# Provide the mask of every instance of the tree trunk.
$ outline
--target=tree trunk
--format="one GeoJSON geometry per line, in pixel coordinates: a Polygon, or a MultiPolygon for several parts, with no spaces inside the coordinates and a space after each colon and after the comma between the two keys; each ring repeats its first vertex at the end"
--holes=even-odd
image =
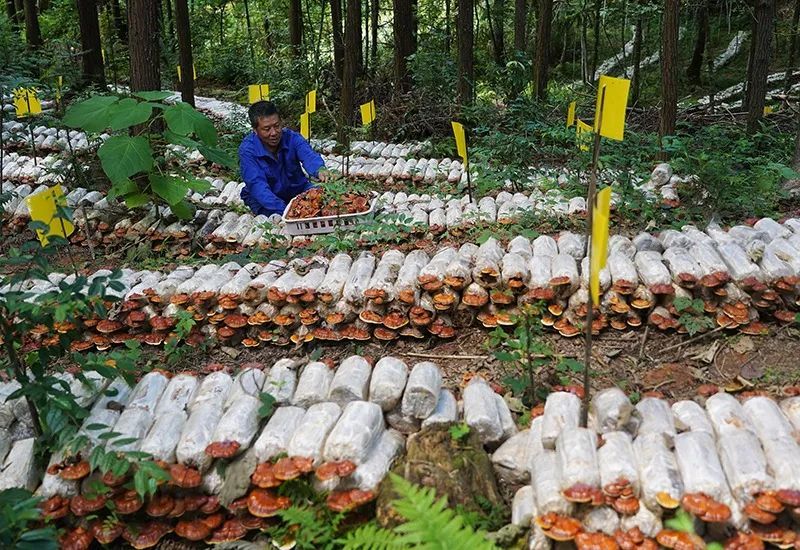
{"type": "Polygon", "coordinates": [[[775,0],[756,0],[755,10],[756,24],[756,33],[752,36],[755,44],[751,76],[747,86],[747,104],[748,108],[747,125],[747,131],[752,133],[758,130],[766,99],[767,87],[767,80],[769,65],[773,23],[775,15],[775,0]]]}
{"type": "Polygon", "coordinates": [[[474,72],[474,7],[473,0],[458,0],[457,11],[458,64],[457,101],[459,105],[472,104],[473,96],[474,72]]]}
{"type": "Polygon", "coordinates": [[[159,5],[158,0],[128,0],[129,53],[130,57],[130,87],[132,91],[161,90],[160,62],[160,44],[159,5]]]}
{"type": "MultiPolygon", "coordinates": [[[[363,74],[364,64],[363,38],[362,27],[362,20],[363,12],[361,0],[354,2],[357,17],[356,18],[356,27],[355,27],[357,43],[356,44],[356,49],[357,61],[355,74],[356,78],[362,74],[363,74]]],[[[348,10],[349,8],[349,0],[348,1],[348,10]]]]}
{"type": "Polygon", "coordinates": [[[302,13],[301,0],[289,0],[289,12],[288,16],[289,34],[289,41],[292,54],[296,58],[301,55],[302,47],[302,13]]]}
{"type": "Polygon", "coordinates": [[[451,48],[451,0],[445,0],[445,53],[449,55],[451,48]]]}
{"type": "Polygon", "coordinates": [[[77,0],[77,7],[82,55],[82,80],[84,85],[91,85],[101,89],[105,87],[104,65],[102,55],[102,50],[97,8],[95,0],[77,0]]]}
{"type": "Polygon", "coordinates": [[[394,57],[395,79],[395,89],[399,92],[404,92],[411,88],[411,76],[407,64],[407,57],[415,53],[416,49],[416,40],[413,31],[413,15],[412,0],[394,0],[393,7],[394,57]]]}
{"type": "Polygon", "coordinates": [[[183,102],[188,103],[193,106],[195,105],[194,90],[194,70],[188,5],[187,0],[175,0],[175,20],[179,54],[179,58],[182,76],[180,84],[181,96],[183,102]]]}
{"type": "Polygon", "coordinates": [[[372,0],[371,5],[371,51],[370,53],[371,63],[374,73],[377,68],[378,42],[378,30],[380,11],[380,0],[372,0]]]}
{"type": "Polygon", "coordinates": [[[16,29],[18,28],[20,21],[19,13],[16,8],[14,0],[6,0],[6,10],[7,16],[13,28],[16,29]]]}
{"type": "Polygon", "coordinates": [[[36,49],[42,45],[41,33],[38,20],[38,16],[36,0],[24,0],[23,4],[24,8],[26,39],[29,48],[36,49]]]}
{"type": "Polygon", "coordinates": [[[637,105],[640,96],[641,82],[641,55],[643,39],[642,27],[643,21],[643,16],[638,16],[636,21],[634,33],[634,42],[632,56],[633,71],[631,83],[632,93],[632,104],[637,105]]]}
{"type": "Polygon", "coordinates": [[[755,38],[757,31],[757,22],[755,17],[752,18],[751,25],[750,46],[749,50],[747,70],[745,82],[745,86],[743,92],[743,98],[742,107],[745,112],[749,110],[748,102],[749,100],[749,86],[752,79],[753,66],[753,62],[755,54],[756,42],[755,38]]]}
{"type": "Polygon", "coordinates": [[[695,86],[701,85],[701,73],[703,61],[703,55],[705,50],[709,28],[708,4],[705,2],[698,8],[697,17],[697,34],[692,57],[686,72],[688,83],[695,86]]]}
{"type": "Polygon", "coordinates": [[[344,47],[342,17],[342,0],[330,0],[332,33],[333,50],[334,66],[337,77],[341,83],[343,76],[344,47]]]}
{"type": "Polygon", "coordinates": [[[362,39],[363,37],[362,46],[362,59],[363,63],[362,72],[365,73],[369,72],[370,61],[371,33],[370,34],[371,24],[371,13],[370,0],[363,0],[365,5],[362,5],[362,13],[364,18],[363,22],[362,39]]]}
{"type": "Polygon", "coordinates": [[[678,82],[677,63],[679,0],[665,0],[662,28],[661,95],[662,104],[660,113],[659,142],[661,144],[663,137],[674,134],[675,130],[677,113],[678,82]]]}
{"type": "Polygon", "coordinates": [[[338,138],[341,143],[349,143],[347,132],[353,122],[353,116],[355,105],[356,72],[358,67],[358,53],[361,49],[361,41],[359,7],[361,0],[347,0],[347,5],[344,34],[344,48],[343,71],[340,105],[341,112],[340,117],[341,121],[338,138]]]}
{"type": "Polygon", "coordinates": [[[797,117],[797,122],[798,128],[796,138],[795,149],[792,160],[792,169],[796,172],[800,172],[800,110],[797,117]]]}
{"type": "Polygon", "coordinates": [[[514,27],[514,49],[518,52],[526,52],[526,33],[527,13],[528,9],[527,4],[527,0],[515,0],[514,27]]]}
{"type": "Polygon", "coordinates": [[[800,0],[796,0],[794,8],[790,32],[790,46],[784,87],[784,90],[787,94],[792,84],[792,74],[795,68],[796,60],[796,56],[798,45],[798,25],[800,21],[800,0]]]}
{"type": "Polygon", "coordinates": [[[535,97],[541,100],[545,99],[547,92],[549,65],[549,52],[551,36],[553,0],[539,0],[538,7],[538,14],[533,69],[533,93],[535,97]]]}
{"type": "Polygon", "coordinates": [[[169,52],[174,53],[176,42],[176,36],[173,7],[171,1],[172,0],[165,0],[165,4],[159,3],[160,12],[159,13],[160,20],[162,23],[162,33],[163,39],[162,44],[163,46],[162,55],[165,66],[173,57],[165,55],[169,52]],[[164,19],[163,14],[166,10],[166,25],[164,25],[164,19]]]}
{"type": "Polygon", "coordinates": [[[504,27],[504,0],[495,0],[492,6],[488,0],[486,0],[485,7],[486,5],[487,21],[492,41],[492,46],[495,64],[502,68],[505,64],[505,51],[503,27],[504,27]]]}
{"type": "Polygon", "coordinates": [[[127,42],[128,34],[127,25],[121,9],[120,2],[119,0],[110,0],[111,8],[115,31],[118,37],[121,42],[127,42]]]}
{"type": "Polygon", "coordinates": [[[599,57],[600,22],[602,0],[594,0],[594,28],[593,47],[591,71],[591,76],[593,80],[598,67],[599,57]]]}

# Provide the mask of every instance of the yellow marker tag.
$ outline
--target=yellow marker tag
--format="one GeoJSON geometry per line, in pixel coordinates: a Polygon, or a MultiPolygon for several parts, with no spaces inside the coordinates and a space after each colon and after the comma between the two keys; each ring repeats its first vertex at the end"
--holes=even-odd
{"type": "Polygon", "coordinates": [[[316,112],[316,89],[315,89],[308,92],[306,96],[306,113],[310,114],[316,112]]]}
{"type": "MultiPolygon", "coordinates": [[[[182,75],[181,68],[182,67],[178,66],[176,67],[177,71],[178,81],[181,82],[182,80],[182,75]]],[[[197,79],[196,70],[196,69],[193,63],[193,79],[195,80],[197,79]]]]}
{"type": "Polygon", "coordinates": [[[374,100],[371,100],[370,102],[360,105],[360,110],[362,121],[362,125],[366,126],[370,124],[374,121],[376,117],[374,100]]]}
{"type": "Polygon", "coordinates": [[[630,86],[630,80],[602,75],[599,80],[594,122],[594,131],[598,132],[598,124],[602,116],[602,125],[599,131],[601,136],[617,140],[623,140],[624,134],[625,120],[628,97],[630,86]],[[601,100],[602,102],[602,115],[601,114],[601,100]]]}
{"type": "Polygon", "coordinates": [[[568,128],[575,125],[576,107],[576,102],[572,101],[569,105],[568,109],[566,126],[568,128]]]}
{"type": "Polygon", "coordinates": [[[248,101],[250,105],[259,101],[269,100],[270,95],[269,88],[269,84],[257,84],[253,85],[248,85],[248,101]]]}
{"type": "Polygon", "coordinates": [[[576,143],[580,151],[588,151],[590,148],[589,144],[591,132],[593,131],[591,126],[585,123],[579,119],[577,119],[576,124],[576,143]]]}
{"type": "Polygon", "coordinates": [[[462,123],[452,121],[452,128],[456,143],[458,155],[461,157],[465,164],[468,162],[468,153],[466,141],[466,133],[462,123]]]}
{"type": "Polygon", "coordinates": [[[307,141],[310,137],[310,128],[309,113],[306,112],[301,115],[300,120],[300,133],[307,141]]]}
{"type": "Polygon", "coordinates": [[[42,246],[46,246],[48,242],[48,237],[56,235],[65,238],[74,232],[74,225],[67,219],[59,217],[58,208],[66,206],[66,199],[60,185],[57,185],[52,188],[30,196],[26,198],[28,205],[31,218],[34,221],[38,221],[48,225],[48,231],[37,230],[37,234],[42,246]]]}
{"type": "Polygon", "coordinates": [[[764,116],[766,116],[773,113],[774,111],[774,107],[772,106],[764,106],[763,113],[764,116]]]}
{"type": "Polygon", "coordinates": [[[101,49],[101,57],[104,64],[105,64],[106,60],[105,50],[103,49],[101,49]]]}
{"type": "Polygon", "coordinates": [[[18,88],[13,90],[14,104],[16,111],[16,116],[22,118],[20,117],[34,116],[42,113],[41,103],[37,97],[35,88],[18,88]]]}
{"type": "Polygon", "coordinates": [[[593,216],[591,247],[590,284],[590,291],[592,299],[594,305],[599,305],[599,298],[600,286],[599,279],[600,271],[606,266],[607,250],[609,235],[610,207],[611,199],[611,187],[607,187],[596,194],[593,216]]]}
{"type": "Polygon", "coordinates": [[[61,76],[57,76],[56,82],[55,99],[56,103],[60,104],[62,96],[61,91],[63,87],[63,77],[61,76]]]}

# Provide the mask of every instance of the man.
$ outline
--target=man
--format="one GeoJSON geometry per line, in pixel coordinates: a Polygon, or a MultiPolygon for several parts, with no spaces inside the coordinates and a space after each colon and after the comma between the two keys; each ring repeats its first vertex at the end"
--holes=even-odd
{"type": "Polygon", "coordinates": [[[282,214],[292,198],[313,187],[304,173],[303,168],[311,177],[323,182],[327,181],[328,173],[324,168],[324,162],[322,158],[300,134],[282,126],[282,122],[275,105],[269,101],[259,101],[250,106],[248,114],[253,131],[244,138],[239,148],[240,169],[245,186],[241,193],[242,201],[256,214],[282,214]]]}

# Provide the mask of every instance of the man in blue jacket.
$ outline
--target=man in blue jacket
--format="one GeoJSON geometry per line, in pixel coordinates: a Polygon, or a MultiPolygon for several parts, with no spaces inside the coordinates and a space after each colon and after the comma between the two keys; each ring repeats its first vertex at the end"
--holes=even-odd
{"type": "Polygon", "coordinates": [[[322,158],[300,134],[282,126],[282,121],[275,105],[268,101],[259,101],[250,106],[248,113],[253,132],[244,138],[239,148],[240,171],[246,187],[240,192],[243,202],[256,214],[282,214],[292,198],[313,187],[303,170],[311,177],[324,183],[328,178],[328,173],[324,168],[324,162],[322,158]]]}

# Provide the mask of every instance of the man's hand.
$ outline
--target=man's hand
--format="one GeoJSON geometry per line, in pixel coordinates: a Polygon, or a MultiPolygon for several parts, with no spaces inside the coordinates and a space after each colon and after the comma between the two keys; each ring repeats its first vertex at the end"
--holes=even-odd
{"type": "Polygon", "coordinates": [[[331,175],[329,171],[325,169],[321,169],[318,173],[316,178],[319,182],[324,183],[331,179],[331,175]]]}

